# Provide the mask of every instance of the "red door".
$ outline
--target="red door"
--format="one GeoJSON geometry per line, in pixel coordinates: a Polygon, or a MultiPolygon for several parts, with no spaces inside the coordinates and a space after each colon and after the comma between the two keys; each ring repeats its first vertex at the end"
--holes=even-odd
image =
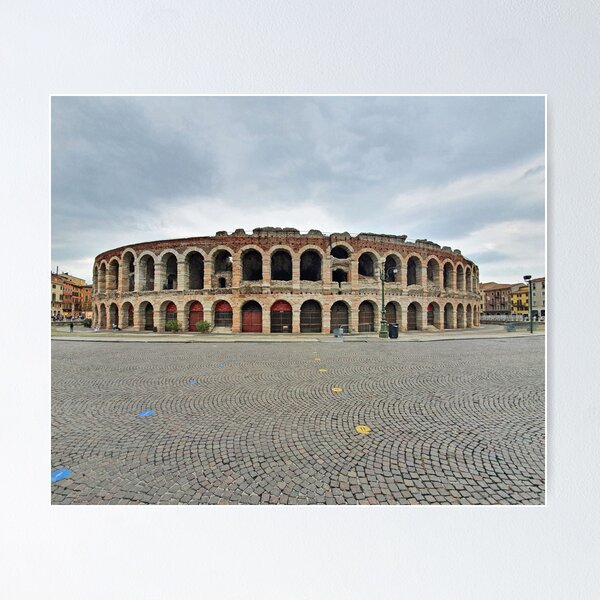
{"type": "Polygon", "coordinates": [[[252,301],[246,304],[242,309],[242,332],[253,332],[258,333],[262,332],[262,310],[260,306],[257,302],[252,301]]]}
{"type": "Polygon", "coordinates": [[[196,323],[200,322],[204,320],[203,315],[203,309],[202,304],[196,301],[192,303],[190,307],[189,318],[189,331],[196,332],[196,323]]]}

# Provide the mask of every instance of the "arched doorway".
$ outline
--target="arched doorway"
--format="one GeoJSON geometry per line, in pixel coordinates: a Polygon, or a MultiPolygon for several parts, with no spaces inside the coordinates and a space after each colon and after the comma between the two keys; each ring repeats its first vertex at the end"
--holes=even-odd
{"type": "Polygon", "coordinates": [[[453,308],[451,304],[447,303],[444,308],[444,329],[449,329],[453,327],[453,308]]]}
{"type": "Polygon", "coordinates": [[[214,325],[215,327],[232,328],[232,317],[233,313],[231,305],[226,301],[223,300],[218,302],[215,306],[215,310],[214,325]]]}
{"type": "Polygon", "coordinates": [[[271,308],[271,333],[292,333],[292,307],[288,302],[281,300],[274,302],[271,308]]]}
{"type": "Polygon", "coordinates": [[[471,305],[468,305],[466,311],[466,327],[470,329],[473,325],[472,313],[472,309],[471,305]]]}
{"type": "Polygon", "coordinates": [[[259,281],[263,279],[262,268],[262,255],[256,250],[252,249],[244,252],[242,256],[242,280],[247,281],[259,281]]]}
{"type": "Polygon", "coordinates": [[[165,308],[165,321],[173,320],[177,321],[177,309],[176,305],[172,302],[169,302],[165,308]]]}
{"type": "Polygon", "coordinates": [[[154,310],[152,304],[146,303],[144,307],[142,308],[144,317],[144,330],[149,331],[153,331],[154,327],[154,310]]]}
{"type": "Polygon", "coordinates": [[[104,304],[100,304],[100,329],[106,329],[107,325],[107,319],[106,308],[104,304]]]}
{"type": "Polygon", "coordinates": [[[462,304],[457,305],[457,328],[464,328],[465,326],[464,313],[464,308],[462,304]]]}
{"type": "Polygon", "coordinates": [[[386,322],[389,324],[394,324],[398,322],[397,317],[397,312],[396,305],[392,302],[390,302],[386,305],[385,310],[386,322]]]}
{"type": "Polygon", "coordinates": [[[201,303],[195,300],[190,306],[189,311],[189,325],[188,329],[192,332],[196,332],[196,324],[204,320],[204,316],[203,307],[201,303]]]}
{"type": "Polygon", "coordinates": [[[342,328],[345,333],[349,333],[349,314],[348,307],[343,301],[338,301],[333,304],[330,311],[330,315],[331,331],[337,328],[342,328]]]}
{"type": "Polygon", "coordinates": [[[125,302],[121,308],[121,323],[118,325],[123,328],[133,327],[134,323],[134,310],[132,304],[129,302],[125,302]]]}
{"type": "Polygon", "coordinates": [[[367,301],[363,301],[359,306],[359,323],[358,328],[359,332],[375,332],[375,325],[374,321],[375,317],[375,311],[373,306],[371,302],[367,301]]]}
{"type": "Polygon", "coordinates": [[[292,261],[291,256],[287,250],[278,250],[271,256],[271,280],[284,281],[292,281],[292,261]]]}
{"type": "Polygon", "coordinates": [[[427,312],[427,323],[429,326],[433,326],[439,329],[440,327],[440,310],[439,305],[435,302],[433,302],[428,305],[427,312]]]}
{"type": "Polygon", "coordinates": [[[300,280],[311,281],[321,281],[321,258],[320,254],[313,250],[307,250],[301,255],[300,264],[300,280]]]}
{"type": "Polygon", "coordinates": [[[314,300],[308,300],[302,304],[300,312],[300,333],[320,333],[322,330],[322,312],[320,304],[314,300]]]}
{"type": "Polygon", "coordinates": [[[119,324],[119,313],[118,306],[114,303],[112,303],[109,308],[109,316],[110,326],[111,328],[116,325],[118,328],[119,324]]]}
{"type": "Polygon", "coordinates": [[[408,331],[421,329],[420,328],[421,306],[416,302],[412,302],[408,307],[407,312],[407,327],[408,331]]]}
{"type": "Polygon", "coordinates": [[[242,332],[249,332],[258,333],[262,332],[262,307],[257,301],[248,301],[242,308],[242,332]]]}

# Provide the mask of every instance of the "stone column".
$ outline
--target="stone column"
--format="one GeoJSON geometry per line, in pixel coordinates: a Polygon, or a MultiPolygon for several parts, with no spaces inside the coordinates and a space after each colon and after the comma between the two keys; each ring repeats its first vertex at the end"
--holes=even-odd
{"type": "Polygon", "coordinates": [[[185,258],[177,261],[177,290],[185,290],[189,289],[189,272],[185,258]]]}
{"type": "Polygon", "coordinates": [[[165,275],[166,271],[165,266],[162,262],[156,262],[154,268],[154,291],[162,291],[165,283],[165,275]]]}
{"type": "Polygon", "coordinates": [[[323,293],[329,295],[331,294],[332,274],[331,257],[326,256],[322,261],[322,273],[323,289],[323,293]]]}
{"type": "Polygon", "coordinates": [[[204,260],[204,271],[203,290],[211,289],[213,287],[212,282],[212,278],[214,271],[214,265],[213,260],[209,259],[204,260]]]}
{"type": "Polygon", "coordinates": [[[407,332],[407,311],[408,303],[403,303],[399,302],[400,307],[397,311],[397,319],[399,327],[399,332],[407,332]]]}
{"type": "Polygon", "coordinates": [[[417,329],[425,331],[428,329],[427,320],[427,307],[428,305],[424,302],[418,302],[421,306],[420,317],[417,313],[417,329]]]}
{"type": "Polygon", "coordinates": [[[451,270],[450,275],[450,288],[452,292],[456,292],[457,290],[457,279],[456,268],[455,268],[451,270]]]}
{"type": "Polygon", "coordinates": [[[98,274],[98,292],[101,293],[105,293],[106,291],[106,268],[105,270],[99,269],[98,274]]]}
{"type": "Polygon", "coordinates": [[[399,274],[398,272],[400,286],[403,290],[407,288],[407,263],[408,262],[404,261],[399,269],[399,274]]]}
{"type": "Polygon", "coordinates": [[[233,299],[230,303],[232,307],[232,333],[236,334],[241,332],[241,310],[238,302],[233,302],[233,299]]]}
{"type": "Polygon", "coordinates": [[[423,289],[429,289],[430,287],[430,283],[428,282],[427,275],[427,265],[422,263],[421,264],[421,270],[420,268],[421,276],[421,282],[420,284],[423,289]]]}
{"type": "Polygon", "coordinates": [[[267,295],[270,291],[271,275],[271,261],[270,256],[265,252],[262,257],[262,293],[267,295]]]}
{"type": "Polygon", "coordinates": [[[331,333],[331,314],[330,309],[324,306],[322,309],[322,333],[327,333],[327,334],[331,333]]]}
{"type": "Polygon", "coordinates": [[[357,293],[360,288],[359,283],[358,260],[358,255],[355,253],[352,258],[350,265],[350,276],[351,290],[357,293]]]}
{"type": "Polygon", "coordinates": [[[135,261],[134,266],[134,291],[139,292],[141,288],[140,273],[141,269],[140,268],[139,261],[135,261]]]}
{"type": "Polygon", "coordinates": [[[356,301],[358,302],[353,303],[349,309],[349,324],[351,332],[358,332],[359,328],[359,311],[358,307],[361,301],[356,301]]]}
{"type": "Polygon", "coordinates": [[[232,278],[231,285],[233,291],[239,289],[242,275],[242,261],[240,255],[236,255],[232,257],[232,278]]]}
{"type": "Polygon", "coordinates": [[[292,256],[292,293],[296,294],[300,293],[300,256],[292,256]]]}
{"type": "Polygon", "coordinates": [[[268,301],[262,307],[262,333],[270,333],[270,306],[268,301]]]}

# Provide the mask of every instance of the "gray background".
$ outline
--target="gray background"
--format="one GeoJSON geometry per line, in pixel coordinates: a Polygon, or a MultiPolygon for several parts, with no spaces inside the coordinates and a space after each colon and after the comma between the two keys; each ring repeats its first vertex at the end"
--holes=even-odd
{"type": "Polygon", "coordinates": [[[595,255],[598,177],[599,17],[596,3],[580,0],[575,3],[543,2],[402,2],[204,2],[4,3],[0,17],[1,196],[4,208],[3,378],[1,438],[3,464],[2,557],[3,592],[10,598],[432,598],[590,598],[598,596],[598,479],[596,335],[591,304],[599,274],[595,255]],[[548,494],[545,508],[425,508],[111,507],[51,507],[49,489],[49,349],[47,320],[49,233],[49,94],[54,93],[548,93],[548,309],[550,315],[548,365],[548,494]]]}

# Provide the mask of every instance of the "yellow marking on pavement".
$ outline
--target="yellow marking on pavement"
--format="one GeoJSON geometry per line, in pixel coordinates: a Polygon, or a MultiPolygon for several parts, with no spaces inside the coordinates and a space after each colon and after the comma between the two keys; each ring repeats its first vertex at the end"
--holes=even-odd
{"type": "Polygon", "coordinates": [[[317,357],[318,358],[313,359],[316,361],[320,361],[321,359],[317,357]]]}
{"type": "Polygon", "coordinates": [[[320,370],[319,368],[319,373],[323,373],[327,372],[327,369],[323,368],[321,368],[320,370]]]}
{"type": "Polygon", "coordinates": [[[338,387],[334,387],[333,386],[332,391],[337,393],[338,392],[342,392],[342,388],[338,387]]]}
{"type": "Polygon", "coordinates": [[[355,430],[360,434],[368,435],[371,431],[371,429],[369,426],[365,425],[357,425],[356,427],[355,425],[355,430]]]}

